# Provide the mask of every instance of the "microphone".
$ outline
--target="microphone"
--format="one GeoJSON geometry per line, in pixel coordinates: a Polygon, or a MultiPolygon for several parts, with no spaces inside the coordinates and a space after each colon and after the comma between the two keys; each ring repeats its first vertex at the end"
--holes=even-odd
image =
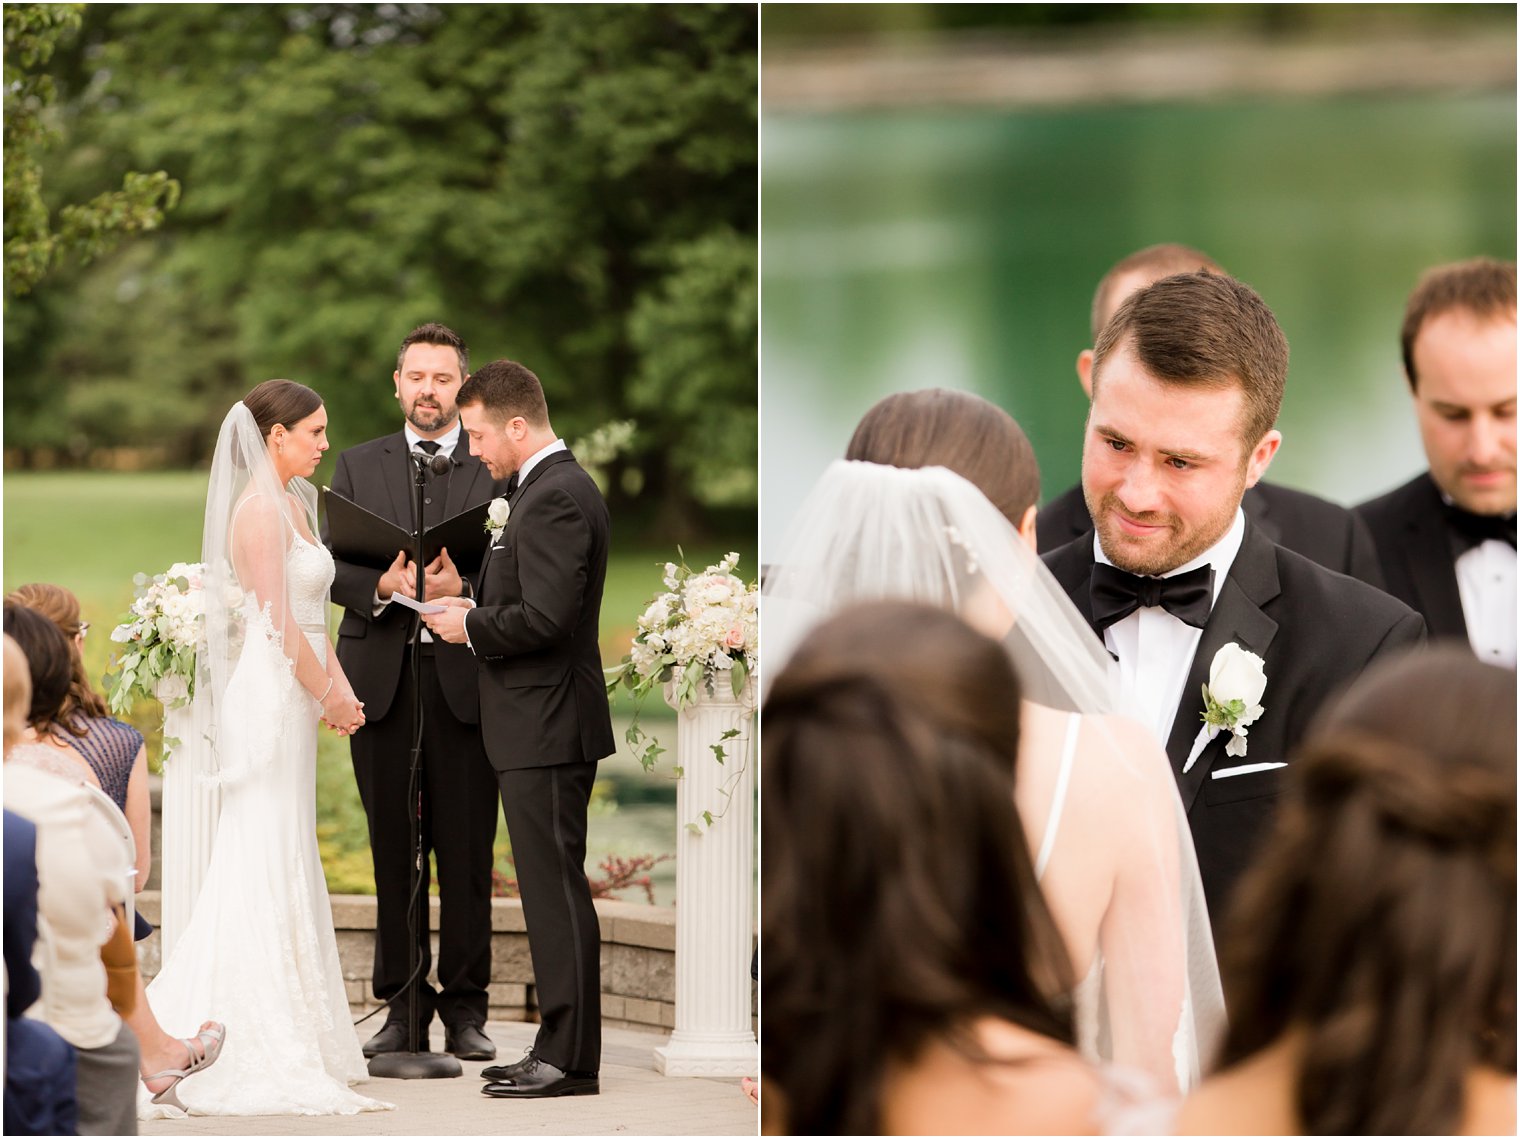
{"type": "Polygon", "coordinates": [[[430,456],[424,451],[418,449],[410,452],[411,458],[421,467],[429,471],[436,476],[448,473],[456,463],[452,456],[439,452],[430,456]]]}

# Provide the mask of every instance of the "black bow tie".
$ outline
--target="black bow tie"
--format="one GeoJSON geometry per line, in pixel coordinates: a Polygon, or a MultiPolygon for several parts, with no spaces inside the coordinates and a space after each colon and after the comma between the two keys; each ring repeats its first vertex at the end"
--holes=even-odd
{"type": "Polygon", "coordinates": [[[1480,515],[1443,501],[1443,508],[1448,523],[1464,553],[1488,540],[1495,540],[1508,543],[1512,548],[1516,546],[1516,515],[1512,513],[1505,515],[1480,515]]]}
{"type": "Polygon", "coordinates": [[[1168,578],[1140,577],[1103,562],[1095,562],[1090,587],[1090,598],[1094,626],[1100,634],[1108,627],[1141,607],[1160,606],[1188,625],[1202,629],[1207,622],[1211,609],[1213,590],[1213,568],[1209,564],[1168,578]]]}

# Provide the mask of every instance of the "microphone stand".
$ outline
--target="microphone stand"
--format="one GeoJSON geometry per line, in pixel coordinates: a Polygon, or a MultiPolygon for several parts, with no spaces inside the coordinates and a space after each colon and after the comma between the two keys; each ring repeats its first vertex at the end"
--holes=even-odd
{"type": "MultiPolygon", "coordinates": [[[[421,839],[423,705],[420,681],[421,615],[410,644],[410,666],[413,693],[412,708],[413,742],[409,788],[411,862],[409,878],[410,925],[414,935],[408,948],[408,980],[406,984],[408,1051],[381,1053],[368,1060],[368,1072],[373,1077],[407,1079],[451,1078],[463,1075],[460,1061],[451,1054],[430,1052],[421,1036],[418,990],[420,985],[421,939],[428,936],[428,893],[422,888],[426,858],[421,839]]],[[[430,457],[413,452],[413,563],[416,570],[416,601],[423,604],[425,597],[423,502],[427,472],[443,473],[452,466],[451,458],[439,454],[430,457]]]]}

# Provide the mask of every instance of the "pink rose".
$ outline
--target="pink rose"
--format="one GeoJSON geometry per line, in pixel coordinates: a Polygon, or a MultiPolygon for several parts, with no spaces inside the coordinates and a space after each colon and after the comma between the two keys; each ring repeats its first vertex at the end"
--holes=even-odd
{"type": "Polygon", "coordinates": [[[742,625],[735,623],[728,632],[724,642],[725,647],[732,649],[742,648],[744,644],[744,632],[742,625]]]}

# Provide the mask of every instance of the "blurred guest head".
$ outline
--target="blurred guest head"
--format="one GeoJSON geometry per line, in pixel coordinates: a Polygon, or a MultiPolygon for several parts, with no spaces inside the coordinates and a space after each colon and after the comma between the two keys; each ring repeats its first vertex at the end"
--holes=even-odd
{"type": "Polygon", "coordinates": [[[110,713],[106,702],[92,687],[85,669],[81,649],[89,626],[82,619],[78,598],[65,587],[49,583],[27,583],[10,592],[4,600],[35,610],[53,622],[65,636],[69,645],[72,664],[72,681],[58,718],[60,725],[77,736],[83,736],[87,729],[81,721],[82,717],[104,717],[110,713]]]}
{"type": "MultiPolygon", "coordinates": [[[[1096,344],[1102,330],[1119,306],[1134,292],[1164,277],[1204,269],[1223,276],[1226,271],[1205,253],[1182,244],[1164,243],[1146,247],[1123,258],[1102,277],[1093,296],[1090,319],[1091,341],[1096,344]]],[[[1090,346],[1078,354],[1076,368],[1083,388],[1090,399],[1092,387],[1091,379],[1094,353],[1090,346]]]]}
{"type": "Polygon", "coordinates": [[[875,602],[848,609],[816,628],[776,679],[765,706],[762,775],[764,848],[762,985],[766,1006],[762,1069],[782,1098],[785,1128],[796,1133],[876,1134],[894,1066],[911,1064],[931,1042],[947,1042],[973,1061],[986,1060],[970,1031],[979,1018],[994,1017],[1059,1042],[1074,1039],[1069,1008],[1051,994],[1069,992],[1068,960],[1037,886],[1014,804],[1014,761],[1018,740],[1019,684],[1001,647],[939,609],[903,602],[875,602]]]}
{"type": "Polygon", "coordinates": [[[467,348],[461,336],[451,328],[436,322],[430,322],[413,329],[402,341],[393,378],[396,394],[406,418],[424,438],[442,434],[450,430],[458,417],[456,401],[460,386],[469,373],[467,348]]]}
{"type": "Polygon", "coordinates": [[[16,641],[26,658],[31,684],[31,693],[26,717],[27,725],[44,735],[56,725],[73,680],[73,666],[68,640],[53,622],[34,610],[7,600],[4,605],[4,632],[16,641]]]}
{"type": "Polygon", "coordinates": [[[31,686],[29,670],[26,658],[19,644],[7,633],[4,640],[3,677],[4,701],[4,752],[8,753],[25,731],[30,708],[31,686]]]}
{"type": "Polygon", "coordinates": [[[890,395],[877,402],[859,421],[844,458],[909,469],[942,466],[974,484],[1030,541],[1040,486],[1038,463],[1024,431],[1007,412],[979,396],[956,390],[927,389],[890,395]]]}
{"type": "Polygon", "coordinates": [[[1164,574],[1192,560],[1215,544],[1230,529],[1243,492],[1262,477],[1282,438],[1273,426],[1280,408],[1288,364],[1288,343],[1271,312],[1254,290],[1227,276],[1199,272],[1166,277],[1130,295],[1103,329],[1094,350],[1093,395],[1084,442],[1082,477],[1084,496],[1104,552],[1115,565],[1136,574],[1164,574]]]}
{"type": "Polygon", "coordinates": [[[1465,648],[1439,647],[1376,665],[1318,717],[1290,771],[1293,782],[1273,836],[1242,883],[1226,928],[1222,959],[1230,1022],[1223,1062],[1230,1065],[1290,1036],[1297,1039],[1295,1107],[1305,1134],[1453,1134],[1461,1121],[1466,1077],[1478,1067],[1514,1074],[1516,1058],[1516,709],[1514,672],[1478,662],[1465,648]]]}
{"type": "Polygon", "coordinates": [[[1479,514],[1504,515],[1516,510],[1516,264],[1478,258],[1433,269],[1424,274],[1407,302],[1401,335],[1402,357],[1431,474],[1438,487],[1460,507],[1479,514]]]}

